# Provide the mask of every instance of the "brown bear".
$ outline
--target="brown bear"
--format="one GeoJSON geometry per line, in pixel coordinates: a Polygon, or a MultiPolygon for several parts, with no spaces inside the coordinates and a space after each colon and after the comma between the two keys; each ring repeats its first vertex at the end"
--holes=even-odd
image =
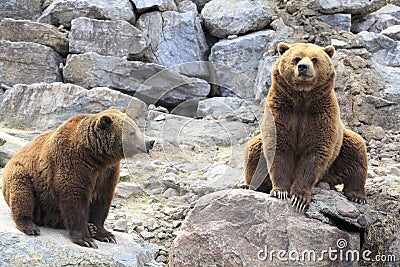
{"type": "Polygon", "coordinates": [[[328,183],[332,186],[343,183],[344,187],[343,192],[350,200],[360,203],[366,203],[365,185],[368,165],[366,147],[365,143],[361,136],[345,128],[341,121],[338,103],[334,92],[335,72],[332,60],[335,50],[333,46],[322,47],[312,44],[294,44],[278,43],[279,58],[272,69],[272,83],[266,99],[263,121],[261,125],[261,134],[250,140],[245,149],[245,174],[246,184],[256,190],[268,192],[273,196],[283,199],[290,197],[292,204],[298,211],[303,212],[310,202],[312,189],[317,182],[323,181],[328,183]]]}
{"type": "Polygon", "coordinates": [[[18,229],[28,235],[39,235],[40,231],[37,225],[69,229],[70,240],[78,245],[97,248],[93,238],[103,242],[116,242],[113,234],[104,229],[104,222],[108,214],[116,185],[119,178],[120,160],[141,152],[147,153],[152,147],[154,142],[143,135],[133,120],[113,107],[97,114],[81,114],[72,117],[55,130],[39,135],[12,157],[5,167],[3,173],[3,193],[5,200],[10,207],[12,215],[18,229]]]}

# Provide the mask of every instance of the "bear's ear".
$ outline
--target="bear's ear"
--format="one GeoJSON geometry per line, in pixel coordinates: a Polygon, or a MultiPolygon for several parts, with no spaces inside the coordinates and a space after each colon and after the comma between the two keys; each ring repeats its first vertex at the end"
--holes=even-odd
{"type": "Polygon", "coordinates": [[[109,128],[112,123],[112,119],[107,115],[103,115],[98,121],[98,127],[101,129],[105,129],[109,128]]]}
{"type": "Polygon", "coordinates": [[[330,58],[332,58],[334,56],[335,52],[335,48],[331,45],[328,46],[327,46],[322,50],[325,50],[323,51],[327,53],[330,58]]]}
{"type": "Polygon", "coordinates": [[[282,42],[281,41],[278,45],[277,49],[279,54],[280,55],[284,54],[290,47],[289,44],[282,42]]]}

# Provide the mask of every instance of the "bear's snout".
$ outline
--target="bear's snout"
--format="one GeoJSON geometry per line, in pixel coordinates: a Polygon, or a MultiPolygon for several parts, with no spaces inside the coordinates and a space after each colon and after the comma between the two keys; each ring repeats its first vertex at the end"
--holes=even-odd
{"type": "Polygon", "coordinates": [[[306,73],[308,69],[308,65],[303,63],[301,64],[299,64],[298,67],[299,74],[304,74],[306,73]]]}
{"type": "Polygon", "coordinates": [[[305,79],[313,77],[315,73],[314,74],[314,69],[312,63],[308,61],[310,60],[304,59],[297,64],[297,76],[302,79],[305,79]]]}
{"type": "Polygon", "coordinates": [[[154,146],[155,140],[150,140],[145,142],[146,152],[147,154],[154,146]]]}

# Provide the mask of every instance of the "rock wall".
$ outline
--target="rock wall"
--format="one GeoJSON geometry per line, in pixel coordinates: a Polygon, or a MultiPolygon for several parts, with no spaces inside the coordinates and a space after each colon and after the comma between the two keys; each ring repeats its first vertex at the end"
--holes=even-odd
{"type": "MultiPolygon", "coordinates": [[[[334,45],[338,51],[334,60],[338,75],[336,89],[344,120],[348,126],[367,137],[378,125],[386,130],[397,129],[400,122],[399,69],[399,36],[400,6],[382,1],[279,1],[252,1],[244,0],[229,2],[216,0],[208,1],[90,1],[33,1],[25,4],[4,0],[0,14],[0,84],[11,91],[20,89],[12,87],[19,84],[66,82],[90,89],[94,87],[107,87],[141,99],[146,103],[161,105],[171,110],[185,102],[190,102],[191,110],[179,109],[179,114],[186,116],[205,116],[200,112],[193,112],[200,100],[212,97],[239,97],[260,106],[270,84],[269,72],[276,59],[276,46],[278,42],[311,42],[321,45],[334,45]],[[156,78],[166,82],[155,81],[147,82],[154,74],[165,72],[156,78]]],[[[0,106],[4,114],[13,112],[5,101],[1,101],[0,106]]],[[[24,112],[27,118],[35,114],[24,112]]],[[[16,94],[7,93],[7,98],[16,94]]],[[[32,124],[28,127],[42,127],[32,124]]]]}

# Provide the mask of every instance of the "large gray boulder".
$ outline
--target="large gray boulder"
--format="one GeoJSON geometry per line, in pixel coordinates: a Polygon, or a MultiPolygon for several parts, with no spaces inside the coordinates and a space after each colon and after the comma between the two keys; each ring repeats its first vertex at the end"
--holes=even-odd
{"type": "Polygon", "coordinates": [[[205,5],[201,13],[205,23],[205,26],[210,33],[216,37],[223,38],[229,35],[236,35],[258,30],[263,29],[271,23],[271,19],[274,14],[274,1],[256,0],[239,0],[235,1],[213,0],[205,5]]]}
{"type": "Polygon", "coordinates": [[[170,252],[170,266],[197,266],[201,265],[238,266],[368,266],[381,256],[386,258],[385,266],[398,267],[400,256],[400,218],[398,217],[400,196],[399,185],[395,183],[375,184],[369,179],[367,185],[368,204],[361,205],[348,201],[342,193],[334,190],[326,183],[320,183],[313,189],[310,206],[304,214],[295,213],[289,201],[272,198],[268,194],[247,190],[232,189],[213,193],[200,198],[184,222],[170,252]]]}
{"type": "Polygon", "coordinates": [[[40,16],[42,9],[41,11],[42,0],[18,0],[20,1],[12,0],[0,0],[0,21],[4,18],[25,19],[29,19],[33,20],[38,18],[40,16]]]}
{"type": "MultiPolygon", "coordinates": [[[[337,266],[355,266],[349,261],[332,260],[327,257],[317,261],[305,257],[304,261],[296,261],[292,258],[311,251],[315,253],[314,257],[320,258],[322,251],[327,249],[360,250],[360,234],[343,230],[315,219],[308,218],[303,214],[297,214],[288,202],[270,197],[268,194],[246,190],[233,189],[231,190],[221,191],[206,195],[199,199],[196,205],[184,222],[170,252],[170,266],[209,266],[213,265],[224,266],[324,266],[333,265],[337,266]],[[278,260],[277,252],[282,250],[284,254],[278,260]]],[[[343,210],[347,211],[351,207],[345,206],[343,210]]],[[[352,204],[352,211],[357,210],[352,204]]],[[[356,213],[347,216],[356,216],[356,213]]]]}
{"type": "Polygon", "coordinates": [[[400,7],[393,5],[389,4],[366,16],[363,16],[352,21],[352,26],[351,28],[353,32],[358,33],[362,31],[368,31],[378,33],[387,28],[391,26],[400,24],[400,7]]]}
{"type": "Polygon", "coordinates": [[[204,97],[208,95],[210,91],[210,87],[208,83],[200,79],[187,77],[164,67],[153,63],[146,63],[138,61],[128,61],[121,58],[106,56],[102,56],[95,53],[86,53],[79,55],[74,55],[69,58],[63,72],[65,81],[79,85],[88,88],[103,86],[123,91],[134,95],[149,104],[154,104],[157,102],[167,106],[175,106],[187,100],[200,97],[204,97]]]}
{"type": "Polygon", "coordinates": [[[136,25],[150,41],[150,49],[145,53],[146,59],[150,62],[156,63],[168,67],[177,67],[182,74],[198,77],[207,76],[208,70],[205,64],[197,61],[206,61],[209,48],[201,24],[201,20],[197,14],[193,12],[181,13],[170,11],[164,12],[154,12],[143,14],[139,19],[136,25]]]}
{"type": "Polygon", "coordinates": [[[155,255],[159,249],[157,245],[146,242],[142,242],[137,234],[129,234],[114,232],[118,243],[114,244],[101,242],[96,242],[100,249],[90,249],[78,246],[70,241],[66,230],[57,230],[44,227],[40,227],[41,235],[36,237],[26,235],[17,229],[11,215],[9,208],[5,202],[2,193],[0,199],[0,218],[2,223],[0,225],[0,249],[2,266],[68,266],[104,266],[122,267],[161,266],[154,259],[155,255]]]}
{"type": "Polygon", "coordinates": [[[380,50],[391,50],[396,48],[397,44],[397,42],[390,38],[382,34],[378,33],[363,31],[357,34],[357,36],[359,36],[363,42],[364,45],[368,52],[374,53],[380,50]]]}
{"type": "Polygon", "coordinates": [[[115,21],[91,19],[89,18],[76,18],[71,23],[71,30],[69,36],[70,44],[69,48],[71,53],[76,53],[95,52],[99,54],[105,55],[118,56],[116,57],[129,56],[140,57],[148,45],[147,41],[142,32],[128,22],[121,20],[115,21]]]}
{"type": "Polygon", "coordinates": [[[68,48],[69,44],[68,42],[67,33],[62,32],[55,27],[51,25],[36,22],[27,20],[17,20],[6,18],[0,21],[0,39],[6,40],[14,42],[31,42],[41,44],[49,47],[53,49],[65,57],[68,53],[68,48]]]}
{"type": "Polygon", "coordinates": [[[380,33],[376,33],[372,32],[363,31],[357,34],[357,35],[361,37],[367,50],[372,53],[372,61],[376,62],[383,65],[394,67],[400,67],[400,57],[399,53],[400,49],[400,42],[396,41],[389,37],[385,35],[380,33]]]}
{"type": "Polygon", "coordinates": [[[136,8],[139,13],[144,13],[150,10],[152,10],[156,9],[163,12],[164,11],[176,11],[178,10],[174,0],[132,0],[136,8]]]}
{"type": "Polygon", "coordinates": [[[88,90],[76,85],[61,83],[53,83],[51,84],[42,83],[38,84],[26,85],[22,84],[16,85],[11,89],[7,90],[0,103],[0,121],[11,127],[36,128],[40,129],[55,128],[74,115],[82,113],[96,113],[106,109],[112,105],[120,109],[126,108],[128,105],[135,106],[137,117],[144,117],[146,113],[147,107],[145,103],[135,98],[107,88],[95,88],[88,90]]]}
{"type": "Polygon", "coordinates": [[[356,1],[348,0],[318,0],[314,2],[316,2],[319,7],[319,11],[323,13],[330,14],[337,13],[360,14],[367,14],[372,12],[378,9],[386,4],[385,1],[377,0],[360,0],[356,1]]]}
{"type": "Polygon", "coordinates": [[[0,82],[10,86],[20,83],[31,84],[41,82],[54,82],[62,80],[61,74],[59,70],[59,66],[62,61],[62,57],[52,49],[46,46],[40,44],[24,42],[13,42],[2,40],[0,40],[0,82]]]}
{"type": "Polygon", "coordinates": [[[214,65],[216,77],[216,83],[221,86],[230,90],[240,97],[248,99],[254,99],[254,85],[257,74],[257,70],[260,60],[262,59],[266,44],[273,41],[276,37],[276,32],[272,30],[264,30],[238,37],[231,40],[221,40],[212,47],[209,59],[214,65]]]}
{"type": "Polygon", "coordinates": [[[350,31],[351,25],[351,14],[343,14],[337,13],[339,14],[331,14],[320,16],[318,19],[323,22],[328,24],[329,25],[333,28],[337,28],[346,31],[350,31]]]}
{"type": "Polygon", "coordinates": [[[54,0],[44,11],[38,20],[41,22],[52,24],[56,26],[62,25],[70,29],[72,19],[83,17],[110,20],[123,20],[134,23],[136,19],[131,2],[128,0],[54,0]]]}

